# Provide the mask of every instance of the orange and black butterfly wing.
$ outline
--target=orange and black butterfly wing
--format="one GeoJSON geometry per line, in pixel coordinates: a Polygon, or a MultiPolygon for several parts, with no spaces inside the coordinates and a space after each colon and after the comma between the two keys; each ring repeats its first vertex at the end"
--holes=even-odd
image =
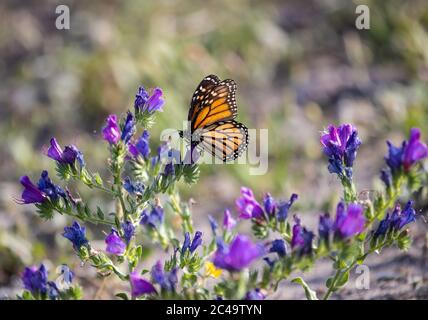
{"type": "Polygon", "coordinates": [[[230,79],[219,81],[218,77],[214,76],[208,76],[203,80],[193,96],[188,119],[191,123],[191,132],[204,128],[218,121],[227,121],[235,119],[237,115],[237,110],[235,94],[236,92],[236,83],[230,79]]]}
{"type": "Polygon", "coordinates": [[[229,120],[225,121],[219,121],[206,127],[199,132],[200,140],[198,144],[201,145],[204,149],[220,159],[224,162],[236,159],[245,151],[248,145],[248,129],[242,124],[233,120],[229,120]]]}
{"type": "Polygon", "coordinates": [[[203,104],[205,97],[209,91],[219,83],[220,83],[220,79],[217,76],[213,75],[208,75],[202,80],[195,90],[192,97],[188,114],[188,121],[192,121],[195,117],[197,113],[200,109],[203,104]]]}

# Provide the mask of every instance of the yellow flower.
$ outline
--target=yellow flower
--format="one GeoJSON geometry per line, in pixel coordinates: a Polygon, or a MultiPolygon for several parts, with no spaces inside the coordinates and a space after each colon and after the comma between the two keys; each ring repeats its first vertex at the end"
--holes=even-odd
{"type": "Polygon", "coordinates": [[[217,278],[221,275],[222,271],[221,269],[216,268],[214,264],[212,262],[208,261],[205,264],[205,272],[206,276],[211,276],[209,277],[217,278]]]}

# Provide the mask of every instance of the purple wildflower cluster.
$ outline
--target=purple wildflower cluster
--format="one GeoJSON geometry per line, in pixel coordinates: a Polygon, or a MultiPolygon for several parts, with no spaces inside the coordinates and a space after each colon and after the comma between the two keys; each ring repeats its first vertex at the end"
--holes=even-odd
{"type": "Polygon", "coordinates": [[[402,211],[400,204],[396,205],[392,213],[387,213],[386,217],[382,220],[380,222],[374,234],[375,238],[386,235],[390,231],[398,231],[408,224],[416,220],[416,212],[413,206],[413,201],[408,201],[404,209],[402,211]]]}
{"type": "Polygon", "coordinates": [[[79,251],[81,247],[88,244],[88,241],[86,237],[86,228],[82,226],[76,221],[70,226],[66,226],[62,235],[67,239],[73,244],[73,248],[77,251],[79,251]]]}
{"type": "Polygon", "coordinates": [[[401,171],[408,172],[415,164],[428,157],[428,148],[426,144],[420,141],[421,133],[419,128],[412,128],[410,131],[410,136],[408,140],[403,141],[400,147],[396,147],[389,141],[387,141],[388,151],[388,155],[384,158],[388,168],[381,170],[381,179],[387,188],[391,188],[392,180],[397,178],[401,171]]]}
{"type": "Polygon", "coordinates": [[[235,203],[239,214],[239,218],[244,219],[248,219],[265,220],[273,217],[274,218],[278,219],[278,221],[285,221],[288,215],[289,210],[293,204],[298,198],[298,194],[292,194],[288,201],[281,201],[277,202],[268,192],[264,197],[263,202],[263,207],[255,198],[252,190],[246,187],[241,187],[241,197],[237,199],[235,203]]]}
{"type": "Polygon", "coordinates": [[[134,102],[135,114],[145,112],[152,113],[158,111],[163,111],[162,108],[165,102],[163,96],[163,92],[161,88],[156,87],[150,96],[149,94],[143,86],[140,86],[134,102]]]}
{"type": "MultiPolygon", "coordinates": [[[[35,266],[26,267],[23,272],[21,278],[23,284],[25,289],[29,291],[35,297],[41,298],[45,296],[52,300],[56,300],[60,296],[60,291],[58,287],[55,282],[48,280],[48,272],[44,264],[41,264],[38,268],[35,266]]],[[[66,285],[71,285],[74,275],[74,274],[66,265],[62,265],[61,268],[62,273],[68,275],[63,278],[66,285]]]]}
{"type": "Polygon", "coordinates": [[[320,141],[323,146],[323,151],[329,160],[328,170],[332,173],[336,174],[341,178],[345,178],[352,179],[353,174],[352,169],[354,161],[361,143],[357,130],[350,124],[344,124],[337,127],[329,125],[326,131],[321,135],[320,141]]]}
{"type": "Polygon", "coordinates": [[[177,275],[178,269],[174,267],[171,271],[167,272],[162,265],[161,261],[157,261],[152,268],[150,273],[151,277],[151,281],[145,279],[137,274],[138,273],[133,272],[130,277],[132,292],[132,297],[138,297],[144,295],[150,295],[157,294],[160,292],[175,292],[178,279],[177,275]],[[156,290],[155,285],[159,286],[160,291],[156,290]]]}
{"type": "Polygon", "coordinates": [[[18,202],[24,204],[29,204],[33,203],[37,204],[41,204],[48,200],[55,202],[61,197],[65,200],[67,197],[66,193],[60,186],[53,184],[46,170],[41,173],[41,176],[36,186],[27,175],[20,178],[20,182],[24,187],[21,198],[18,202]]]}
{"type": "Polygon", "coordinates": [[[66,146],[63,151],[55,138],[51,138],[50,142],[50,146],[47,151],[47,155],[54,160],[60,164],[67,164],[73,166],[75,165],[76,159],[82,169],[86,165],[83,157],[83,153],[74,145],[66,146]]]}

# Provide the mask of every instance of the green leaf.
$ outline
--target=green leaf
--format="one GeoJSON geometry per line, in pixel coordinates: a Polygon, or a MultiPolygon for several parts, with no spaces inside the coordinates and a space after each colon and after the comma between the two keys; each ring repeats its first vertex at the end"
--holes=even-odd
{"type": "Polygon", "coordinates": [[[100,219],[104,220],[104,214],[100,208],[101,207],[97,206],[97,215],[100,219]]]}
{"type": "Polygon", "coordinates": [[[102,178],[101,177],[99,173],[94,173],[93,177],[95,182],[98,186],[102,186],[103,184],[102,178]]]}
{"type": "Polygon", "coordinates": [[[63,299],[72,300],[78,300],[82,299],[83,293],[82,295],[82,290],[80,286],[76,285],[67,289],[62,295],[64,297],[62,297],[63,299]]]}
{"type": "Polygon", "coordinates": [[[35,299],[31,293],[29,291],[25,290],[22,295],[22,299],[25,300],[35,300],[35,299]]]}
{"type": "Polygon", "coordinates": [[[143,249],[141,245],[140,245],[136,247],[135,254],[138,260],[140,260],[142,256],[143,252],[143,249]]]}
{"type": "Polygon", "coordinates": [[[349,278],[349,271],[346,271],[341,274],[337,280],[335,286],[337,288],[339,288],[343,286],[348,282],[349,278]]]}
{"type": "Polygon", "coordinates": [[[115,296],[124,300],[129,300],[128,296],[126,295],[128,294],[121,292],[123,293],[117,293],[115,296]]]}
{"type": "Polygon", "coordinates": [[[306,282],[300,277],[298,277],[294,279],[293,278],[292,283],[296,283],[300,284],[303,288],[305,292],[305,295],[308,300],[318,300],[317,296],[315,291],[311,289],[310,288],[306,282]]]}
{"type": "Polygon", "coordinates": [[[332,287],[333,283],[333,279],[334,281],[333,277],[329,277],[326,281],[326,287],[328,288],[332,287]]]}
{"type": "Polygon", "coordinates": [[[142,275],[146,274],[151,271],[147,269],[143,269],[140,273],[142,275]]]}
{"type": "Polygon", "coordinates": [[[408,188],[409,188],[411,192],[415,192],[421,187],[422,183],[422,178],[421,174],[417,171],[416,166],[415,168],[409,171],[407,175],[408,181],[408,188]]]}
{"type": "Polygon", "coordinates": [[[91,217],[91,212],[89,206],[86,204],[85,203],[84,212],[87,217],[91,217]]]}
{"type": "Polygon", "coordinates": [[[408,234],[407,235],[407,231],[403,231],[398,237],[397,241],[397,245],[400,250],[404,250],[406,251],[410,247],[412,240],[408,234]]]}
{"type": "MultiPolygon", "coordinates": [[[[197,182],[199,178],[200,173],[199,166],[194,164],[186,164],[182,166],[184,181],[188,184],[193,184],[197,182]]],[[[180,165],[175,165],[178,166],[180,165]]]]}

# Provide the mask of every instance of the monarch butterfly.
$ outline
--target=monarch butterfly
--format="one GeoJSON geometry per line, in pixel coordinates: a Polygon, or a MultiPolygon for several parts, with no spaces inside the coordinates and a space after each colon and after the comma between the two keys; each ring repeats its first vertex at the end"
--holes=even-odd
{"type": "Polygon", "coordinates": [[[194,92],[190,105],[188,116],[188,121],[191,127],[185,132],[179,131],[180,137],[186,136],[191,142],[191,150],[193,151],[195,147],[200,146],[205,150],[225,162],[236,159],[246,150],[248,143],[248,130],[246,126],[234,120],[237,115],[237,108],[235,95],[237,86],[234,80],[228,79],[221,81],[216,75],[208,75],[203,79],[194,92]]]}

